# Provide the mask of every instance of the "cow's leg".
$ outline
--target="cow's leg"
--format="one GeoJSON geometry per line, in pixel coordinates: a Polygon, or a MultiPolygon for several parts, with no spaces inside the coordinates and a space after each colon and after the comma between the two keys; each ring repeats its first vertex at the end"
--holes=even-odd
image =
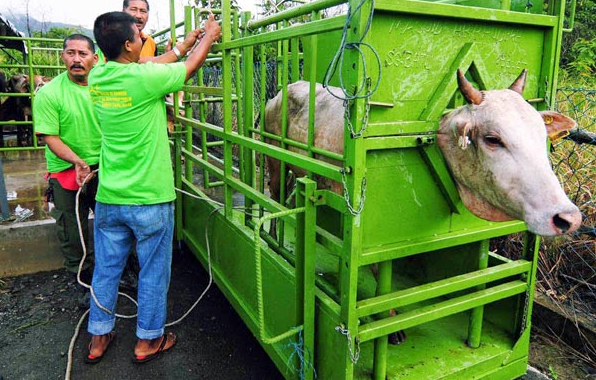
{"type": "MultiPolygon", "coordinates": [[[[399,331],[395,332],[388,335],[388,342],[393,345],[398,345],[406,341],[406,335],[404,329],[399,331]]],[[[378,282],[378,264],[372,264],[370,267],[373,275],[376,281],[378,282]]],[[[389,309],[389,316],[393,316],[397,315],[396,309],[389,309]]]]}

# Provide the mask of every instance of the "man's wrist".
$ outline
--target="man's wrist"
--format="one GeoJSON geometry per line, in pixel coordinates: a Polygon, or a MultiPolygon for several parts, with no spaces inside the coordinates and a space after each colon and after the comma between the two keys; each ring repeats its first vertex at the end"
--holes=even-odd
{"type": "Polygon", "coordinates": [[[174,46],[172,50],[176,56],[179,61],[182,56],[182,53],[181,52],[177,46],[174,46]]]}

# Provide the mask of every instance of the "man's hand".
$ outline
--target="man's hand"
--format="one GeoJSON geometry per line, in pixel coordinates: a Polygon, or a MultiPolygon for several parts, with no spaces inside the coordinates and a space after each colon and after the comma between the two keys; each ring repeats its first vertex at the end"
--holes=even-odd
{"type": "Polygon", "coordinates": [[[203,38],[207,37],[210,38],[212,43],[216,42],[217,41],[221,38],[221,28],[218,21],[215,20],[215,17],[213,13],[211,13],[206,21],[204,26],[205,34],[203,38]]]}
{"type": "Polygon", "coordinates": [[[86,183],[93,178],[94,174],[95,173],[92,173],[90,168],[85,162],[81,160],[81,161],[76,163],[75,166],[76,180],[77,184],[81,187],[86,183]]]}
{"type": "Polygon", "coordinates": [[[192,48],[197,40],[202,31],[200,28],[198,28],[188,33],[185,38],[181,43],[177,43],[176,45],[184,57],[192,48]]]}

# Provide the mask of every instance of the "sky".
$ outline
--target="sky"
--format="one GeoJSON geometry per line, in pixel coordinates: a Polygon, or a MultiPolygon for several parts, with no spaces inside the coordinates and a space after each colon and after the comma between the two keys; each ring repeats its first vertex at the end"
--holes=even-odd
{"type": "MultiPolygon", "coordinates": [[[[62,22],[92,29],[95,18],[103,13],[122,9],[122,0],[93,0],[89,1],[73,0],[0,0],[0,13],[10,20],[12,12],[26,14],[26,4],[29,3],[29,15],[40,21],[62,22]]],[[[145,31],[156,31],[166,29],[169,25],[169,0],[149,0],[150,7],[149,18],[145,31]]],[[[196,4],[191,0],[175,0],[176,10],[176,22],[181,21],[183,16],[183,6],[196,4]]],[[[254,4],[261,0],[238,0],[239,5],[243,11],[251,11],[254,15],[258,9],[254,4]]]]}

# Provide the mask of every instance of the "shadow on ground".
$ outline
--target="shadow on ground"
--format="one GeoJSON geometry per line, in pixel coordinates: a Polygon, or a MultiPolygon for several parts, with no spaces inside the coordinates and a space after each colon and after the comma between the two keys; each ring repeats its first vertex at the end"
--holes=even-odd
{"type": "MultiPolygon", "coordinates": [[[[116,337],[101,363],[94,365],[85,364],[83,360],[89,340],[85,320],[75,344],[71,376],[72,380],[125,379],[129,380],[144,379],[244,379],[275,380],[283,378],[254,337],[214,284],[200,303],[185,320],[166,330],[175,332],[179,340],[176,347],[150,362],[142,365],[131,363],[136,338],[134,334],[136,319],[118,319],[116,327],[116,337]]],[[[78,290],[72,275],[62,269],[53,271],[0,279],[0,377],[5,380],[52,379],[63,379],[66,371],[68,347],[78,321],[88,307],[84,294],[78,290]]],[[[169,294],[168,321],[176,320],[193,304],[208,283],[208,275],[193,255],[185,251],[175,253],[169,294]]],[[[121,301],[119,312],[135,312],[125,301],[121,301]]]]}

